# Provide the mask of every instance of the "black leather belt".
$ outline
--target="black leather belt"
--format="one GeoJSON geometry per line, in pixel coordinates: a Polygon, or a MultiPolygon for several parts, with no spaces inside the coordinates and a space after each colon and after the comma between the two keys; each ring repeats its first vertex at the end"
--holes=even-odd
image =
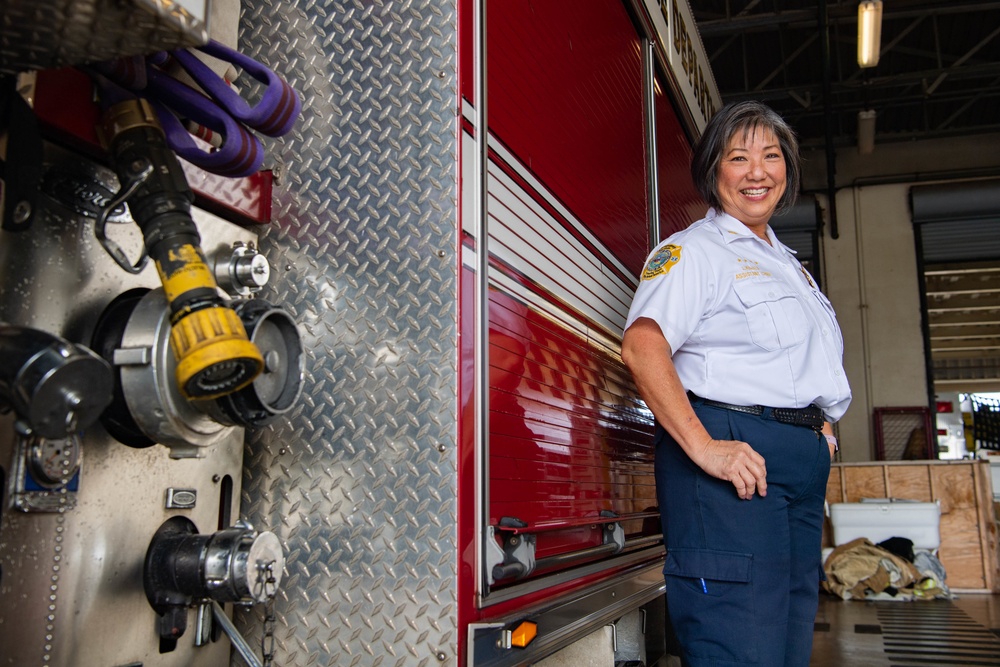
{"type": "Polygon", "coordinates": [[[820,431],[825,421],[822,409],[814,405],[803,408],[775,408],[759,405],[744,406],[726,403],[703,398],[688,391],[688,397],[693,403],[698,402],[704,405],[762,417],[783,423],[805,427],[820,431]]]}

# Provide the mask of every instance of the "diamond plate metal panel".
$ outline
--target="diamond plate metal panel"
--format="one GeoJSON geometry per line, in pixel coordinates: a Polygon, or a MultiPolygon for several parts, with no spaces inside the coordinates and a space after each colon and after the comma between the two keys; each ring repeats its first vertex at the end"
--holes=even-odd
{"type": "Polygon", "coordinates": [[[207,18],[205,14],[206,1],[193,0],[183,4],[170,0],[4,0],[0,5],[0,72],[15,73],[25,70],[70,66],[99,61],[203,44],[208,40],[207,18]],[[130,30],[122,31],[117,28],[127,24],[130,30]]]}
{"type": "MultiPolygon", "coordinates": [[[[286,75],[303,97],[303,117],[291,135],[270,150],[281,164],[281,177],[275,185],[274,223],[262,233],[261,246],[275,268],[267,297],[286,306],[300,324],[308,358],[303,398],[289,416],[249,438],[241,512],[255,524],[276,531],[286,547],[286,572],[276,604],[275,664],[285,667],[313,665],[457,665],[456,573],[457,183],[456,9],[453,2],[298,2],[243,2],[241,49],[286,75]]],[[[263,615],[256,609],[239,617],[241,631],[259,648],[263,615]]]]}

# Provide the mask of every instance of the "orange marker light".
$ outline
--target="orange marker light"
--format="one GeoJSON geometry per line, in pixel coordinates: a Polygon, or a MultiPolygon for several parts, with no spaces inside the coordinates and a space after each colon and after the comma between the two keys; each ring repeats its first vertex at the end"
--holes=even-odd
{"type": "Polygon", "coordinates": [[[524,648],[534,639],[537,633],[537,624],[529,621],[525,621],[512,631],[511,640],[512,646],[524,648]]]}

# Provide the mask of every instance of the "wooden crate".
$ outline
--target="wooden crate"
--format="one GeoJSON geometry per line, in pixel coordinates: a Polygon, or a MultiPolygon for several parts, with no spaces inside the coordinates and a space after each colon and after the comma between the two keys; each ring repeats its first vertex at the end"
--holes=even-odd
{"type": "MultiPolygon", "coordinates": [[[[987,461],[907,461],[833,464],[827,487],[827,503],[858,502],[863,498],[896,498],[941,503],[941,544],[938,555],[947,573],[947,584],[955,590],[1000,592],[1000,549],[997,520],[994,512],[989,465],[987,461]]],[[[832,546],[832,531],[828,518],[824,530],[824,546],[832,546]]]]}

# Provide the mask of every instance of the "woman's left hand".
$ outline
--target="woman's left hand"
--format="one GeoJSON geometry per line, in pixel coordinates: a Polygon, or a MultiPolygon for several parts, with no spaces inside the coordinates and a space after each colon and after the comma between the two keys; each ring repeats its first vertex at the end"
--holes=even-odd
{"type": "Polygon", "coordinates": [[[829,423],[825,423],[822,432],[829,448],[831,461],[833,461],[836,453],[839,451],[839,446],[837,438],[832,434],[832,428],[829,423]]]}

